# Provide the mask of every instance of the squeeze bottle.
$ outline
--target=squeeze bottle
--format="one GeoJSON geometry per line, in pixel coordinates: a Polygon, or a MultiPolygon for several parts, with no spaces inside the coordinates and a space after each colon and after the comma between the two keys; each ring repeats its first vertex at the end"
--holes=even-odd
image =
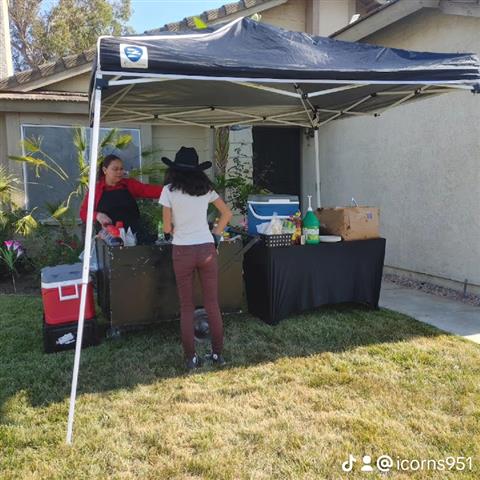
{"type": "Polygon", "coordinates": [[[305,240],[306,244],[319,244],[319,229],[320,223],[311,206],[311,200],[312,196],[308,195],[308,200],[309,204],[307,212],[303,220],[303,235],[305,236],[305,240]]]}

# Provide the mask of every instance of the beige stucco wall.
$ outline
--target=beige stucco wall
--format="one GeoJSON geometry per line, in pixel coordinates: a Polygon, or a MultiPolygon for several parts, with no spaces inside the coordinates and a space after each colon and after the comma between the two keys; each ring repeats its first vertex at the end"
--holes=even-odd
{"type": "Polygon", "coordinates": [[[355,0],[289,0],[287,3],[261,12],[261,21],[267,23],[290,30],[308,32],[316,35],[327,36],[348,24],[349,20],[355,12],[355,0]]]}
{"type": "Polygon", "coordinates": [[[88,93],[91,75],[91,71],[83,74],[54,83],[48,85],[44,88],[50,91],[73,92],[88,93]]]}
{"type": "Polygon", "coordinates": [[[318,35],[323,36],[327,36],[342,28],[349,23],[352,16],[355,12],[355,0],[312,0],[314,1],[318,1],[320,10],[319,15],[319,28],[318,35]]]}
{"type": "MultiPolygon", "coordinates": [[[[320,130],[322,204],[327,205],[345,205],[353,195],[360,204],[379,205],[381,212],[381,232],[387,239],[386,264],[396,268],[433,275],[439,280],[448,279],[480,285],[480,217],[477,212],[480,201],[480,95],[475,96],[468,92],[458,92],[398,107],[377,118],[366,117],[335,121],[320,130]]],[[[367,39],[371,43],[415,50],[452,52],[473,51],[480,55],[480,18],[445,15],[435,10],[429,10],[408,18],[367,39]]]]}
{"type": "Polygon", "coordinates": [[[206,128],[191,126],[152,126],[152,147],[156,151],[154,159],[160,161],[162,155],[172,160],[181,146],[192,147],[196,149],[199,156],[199,162],[212,161],[213,157],[213,130],[206,128]]]}
{"type": "Polygon", "coordinates": [[[297,31],[306,31],[306,2],[312,0],[291,0],[284,4],[261,12],[261,21],[267,23],[290,30],[297,31]]]}

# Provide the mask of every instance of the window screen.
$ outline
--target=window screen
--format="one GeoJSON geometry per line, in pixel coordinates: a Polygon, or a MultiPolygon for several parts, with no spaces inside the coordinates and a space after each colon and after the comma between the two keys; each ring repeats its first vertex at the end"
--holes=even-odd
{"type": "MultiPolygon", "coordinates": [[[[48,211],[47,204],[56,204],[67,199],[68,195],[78,186],[79,169],[77,158],[77,152],[74,142],[75,127],[50,126],[38,125],[22,125],[22,140],[31,140],[35,143],[40,145],[41,152],[37,152],[32,156],[42,159],[58,171],[60,166],[68,177],[65,181],[50,170],[40,169],[38,178],[35,167],[28,164],[24,166],[26,204],[27,209],[37,208],[37,212],[40,217],[48,217],[48,211]]],[[[123,159],[125,168],[127,172],[134,168],[141,168],[141,146],[140,131],[136,129],[117,129],[118,136],[129,134],[133,139],[128,146],[119,150],[109,145],[102,149],[104,156],[113,153],[123,159]]],[[[70,204],[73,212],[78,212],[79,205],[82,199],[73,197],[70,204]]],[[[89,160],[89,151],[90,129],[84,128],[87,146],[86,159],[89,160]]],[[[100,139],[104,139],[111,129],[100,129],[100,139]]]]}

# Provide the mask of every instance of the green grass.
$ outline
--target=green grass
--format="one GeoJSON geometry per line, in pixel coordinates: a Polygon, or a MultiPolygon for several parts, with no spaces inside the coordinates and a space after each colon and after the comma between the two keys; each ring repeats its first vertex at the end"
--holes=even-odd
{"type": "Polygon", "coordinates": [[[453,478],[474,479],[480,477],[480,347],[393,312],[347,307],[329,308],[283,321],[274,328],[244,314],[225,317],[227,369],[221,370],[205,369],[193,375],[184,374],[178,327],[176,322],[139,332],[84,350],[82,355],[73,447],[64,445],[73,358],[73,351],[47,355],[42,352],[40,298],[0,296],[0,479],[295,479],[386,478],[377,474],[361,474],[358,463],[352,473],[342,473],[341,466],[350,453],[359,459],[366,453],[376,459],[381,453],[405,459],[439,459],[451,455],[473,457],[472,472],[443,472],[391,473],[387,478],[453,478]]]}

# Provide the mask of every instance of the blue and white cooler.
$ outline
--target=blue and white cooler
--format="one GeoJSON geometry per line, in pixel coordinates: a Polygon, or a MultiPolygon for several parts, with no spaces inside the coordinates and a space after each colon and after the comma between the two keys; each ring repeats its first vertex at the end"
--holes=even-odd
{"type": "Polygon", "coordinates": [[[272,219],[275,213],[279,218],[284,219],[294,214],[300,209],[300,205],[298,196],[292,195],[270,194],[268,195],[250,195],[248,198],[248,233],[251,235],[258,235],[257,225],[268,222],[272,219]]]}

